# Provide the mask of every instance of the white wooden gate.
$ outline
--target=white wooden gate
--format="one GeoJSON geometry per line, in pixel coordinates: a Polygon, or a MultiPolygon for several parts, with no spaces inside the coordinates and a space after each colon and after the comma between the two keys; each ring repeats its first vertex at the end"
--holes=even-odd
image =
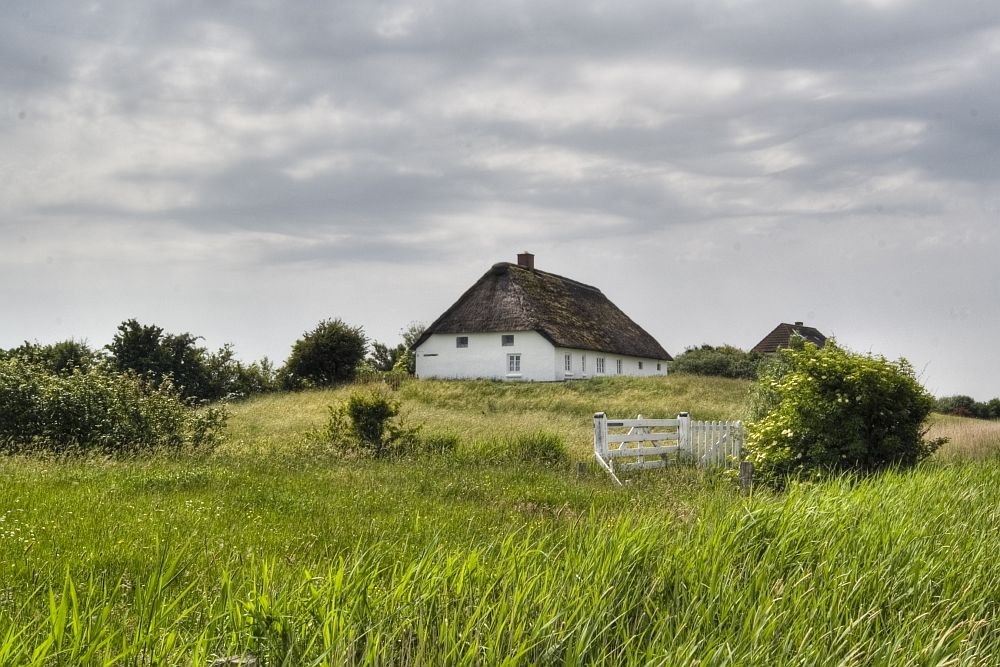
{"type": "Polygon", "coordinates": [[[635,419],[608,419],[604,412],[594,415],[595,432],[594,443],[595,459],[620,484],[616,472],[633,470],[659,468],[682,460],[701,466],[735,466],[742,457],[743,429],[740,421],[692,421],[687,413],[680,413],[676,419],[644,419],[641,414],[635,419]]]}

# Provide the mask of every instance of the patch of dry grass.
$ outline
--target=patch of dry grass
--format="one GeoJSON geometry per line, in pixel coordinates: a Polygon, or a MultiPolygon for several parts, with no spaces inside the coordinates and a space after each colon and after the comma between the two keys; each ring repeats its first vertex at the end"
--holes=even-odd
{"type": "Polygon", "coordinates": [[[928,437],[934,438],[945,437],[950,440],[937,452],[936,457],[941,460],[952,460],[961,458],[984,459],[1000,451],[1000,421],[983,420],[933,413],[930,419],[928,437]]]}

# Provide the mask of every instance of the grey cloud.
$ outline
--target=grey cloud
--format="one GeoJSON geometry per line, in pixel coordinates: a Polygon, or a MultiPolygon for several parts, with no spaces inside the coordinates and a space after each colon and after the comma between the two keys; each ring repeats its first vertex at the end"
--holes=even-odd
{"type": "MultiPolygon", "coordinates": [[[[803,271],[822,263],[828,245],[872,268],[880,262],[851,245],[867,229],[883,229],[893,284],[906,284],[912,262],[936,255],[906,241],[909,227],[920,226],[929,241],[960,224],[982,239],[1000,207],[1000,68],[994,45],[1000,32],[1000,6],[986,2],[661,2],[267,2],[70,3],[40,0],[0,5],[0,91],[8,101],[0,111],[0,148],[19,178],[0,181],[0,244],[23,228],[102,225],[105,243],[120,229],[140,248],[142,225],[178,229],[188,243],[232,237],[251,263],[323,271],[332,267],[465,261],[471,250],[487,253],[525,239],[574,253],[593,252],[612,240],[629,249],[672,248],[676,237],[689,241],[694,269],[721,253],[735,268],[712,284],[752,296],[758,283],[783,285],[774,302],[821,302],[817,312],[835,312],[866,286],[856,277],[830,298],[805,293],[784,263],[803,271]],[[23,108],[31,115],[33,135],[16,119],[23,108]],[[746,249],[725,254],[735,236],[746,249]]],[[[992,295],[968,283],[990,260],[981,253],[963,271],[912,280],[923,287],[937,280],[935,312],[947,312],[948,293],[971,288],[969,312],[987,312],[992,295]]],[[[671,276],[671,294],[705,289],[695,278],[671,276]]],[[[910,301],[878,295],[885,308],[912,308],[910,301]]],[[[961,264],[961,251],[934,251],[961,264]]],[[[826,280],[842,278],[828,266],[826,280]]]]}

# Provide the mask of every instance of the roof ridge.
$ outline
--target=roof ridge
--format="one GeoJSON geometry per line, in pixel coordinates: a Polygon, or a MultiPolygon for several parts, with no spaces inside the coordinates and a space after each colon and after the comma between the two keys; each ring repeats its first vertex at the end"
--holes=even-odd
{"type": "Polygon", "coordinates": [[[525,272],[544,275],[556,278],[572,285],[597,292],[603,294],[600,289],[595,286],[584,283],[558,274],[537,269],[530,269],[511,262],[501,262],[494,265],[494,268],[503,265],[521,270],[525,272]]]}

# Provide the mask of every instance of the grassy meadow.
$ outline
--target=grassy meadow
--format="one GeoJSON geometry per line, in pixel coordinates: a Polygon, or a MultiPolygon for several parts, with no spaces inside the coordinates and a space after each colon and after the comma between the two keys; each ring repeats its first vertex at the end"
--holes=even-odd
{"type": "Polygon", "coordinates": [[[1000,653],[1000,427],[995,423],[934,416],[931,432],[953,438],[934,461],[908,473],[889,473],[861,482],[843,479],[744,498],[721,473],[682,468],[641,477],[618,489],[592,468],[579,477],[575,466],[485,462],[460,454],[510,434],[545,431],[562,437],[573,460],[589,460],[593,412],[664,417],[688,410],[696,420],[740,418],[748,386],[745,382],[677,376],[652,379],[615,379],[565,384],[506,384],[490,382],[408,382],[397,391],[407,422],[459,438],[459,454],[398,461],[343,461],[306,436],[349,389],[266,396],[233,405],[226,438],[213,453],[117,460],[0,457],[0,665],[210,665],[224,657],[253,656],[265,665],[354,664],[990,665],[1000,653]]]}
{"type": "MultiPolygon", "coordinates": [[[[402,402],[402,416],[407,423],[421,424],[428,433],[455,433],[466,444],[514,432],[546,431],[561,435],[574,458],[586,459],[593,446],[593,414],[599,410],[616,417],[642,415],[652,418],[670,418],[686,410],[697,420],[741,419],[750,385],[747,381],[690,376],[672,376],[653,378],[598,378],[582,382],[517,384],[492,381],[447,381],[425,380],[404,383],[395,395],[402,402]]],[[[269,395],[232,405],[229,436],[218,452],[226,455],[300,456],[305,446],[303,434],[325,421],[328,405],[344,399],[353,388],[345,387],[334,390],[269,395]]]]}

